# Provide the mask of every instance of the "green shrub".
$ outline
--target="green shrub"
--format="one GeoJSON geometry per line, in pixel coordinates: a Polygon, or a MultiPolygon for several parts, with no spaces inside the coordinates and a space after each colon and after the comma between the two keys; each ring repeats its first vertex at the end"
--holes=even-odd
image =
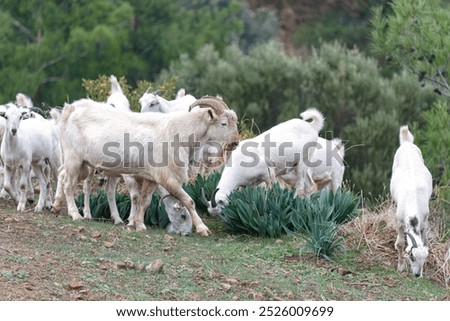
{"type": "Polygon", "coordinates": [[[339,190],[335,193],[326,189],[314,194],[309,198],[298,198],[294,190],[281,188],[277,183],[270,188],[250,187],[234,191],[230,194],[229,203],[220,215],[227,228],[236,233],[243,233],[263,237],[275,238],[287,233],[294,232],[308,233],[311,226],[324,223],[325,218],[330,219],[329,223],[339,225],[346,222],[357,215],[361,197],[356,197],[349,191],[339,190]],[[319,222],[314,221],[315,215],[310,215],[318,211],[331,214],[325,217],[318,217],[319,222]]]}
{"type": "Polygon", "coordinates": [[[230,195],[228,204],[220,215],[220,217],[227,227],[235,233],[241,233],[264,237],[276,238],[289,232],[291,224],[289,215],[292,210],[292,203],[295,196],[295,190],[283,189],[276,183],[272,188],[251,187],[233,191],[230,195]]]}
{"type": "Polygon", "coordinates": [[[302,245],[300,251],[306,250],[310,250],[318,257],[322,257],[328,259],[337,254],[337,251],[344,248],[342,242],[344,238],[337,236],[341,224],[346,223],[359,214],[358,209],[360,204],[361,198],[354,195],[349,191],[344,191],[340,189],[335,193],[325,190],[313,194],[309,199],[303,198],[304,199],[297,198],[291,216],[291,221],[293,225],[293,230],[301,232],[306,239],[306,243],[302,245]]]}

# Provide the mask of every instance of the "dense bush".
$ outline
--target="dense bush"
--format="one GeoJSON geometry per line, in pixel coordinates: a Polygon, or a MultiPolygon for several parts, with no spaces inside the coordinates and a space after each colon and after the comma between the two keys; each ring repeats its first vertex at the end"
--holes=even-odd
{"type": "Polygon", "coordinates": [[[328,138],[335,136],[342,138],[346,143],[347,150],[345,158],[347,166],[345,177],[351,187],[375,198],[386,193],[393,159],[398,139],[398,129],[401,125],[414,122],[424,124],[421,113],[428,109],[437,97],[429,87],[419,88],[416,79],[403,72],[388,78],[383,76],[376,60],[368,57],[356,50],[349,50],[339,43],[324,43],[312,50],[311,56],[306,59],[287,55],[280,44],[270,42],[254,48],[246,54],[236,46],[227,47],[222,55],[211,45],[203,47],[194,56],[182,55],[178,64],[173,64],[169,70],[162,73],[159,82],[176,75],[177,87],[184,87],[194,95],[221,94],[232,109],[237,111],[239,117],[255,121],[254,131],[258,133],[290,118],[298,117],[299,113],[309,107],[316,107],[323,112],[326,118],[326,124],[320,136],[328,138]]]}

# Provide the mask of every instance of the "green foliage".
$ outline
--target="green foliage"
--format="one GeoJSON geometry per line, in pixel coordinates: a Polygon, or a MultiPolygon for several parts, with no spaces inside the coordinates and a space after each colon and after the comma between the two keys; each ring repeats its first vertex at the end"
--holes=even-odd
{"type": "Polygon", "coordinates": [[[360,198],[354,196],[351,192],[338,190],[335,195],[332,191],[324,190],[314,194],[309,198],[297,198],[294,190],[281,188],[277,183],[272,187],[267,189],[260,187],[249,188],[233,191],[229,198],[229,203],[219,216],[228,228],[235,233],[241,233],[264,237],[275,238],[290,232],[302,232],[309,243],[313,243],[315,247],[320,246],[319,255],[328,256],[337,248],[340,241],[335,235],[339,229],[339,225],[348,221],[357,215],[360,202],[360,198]],[[331,240],[331,244],[326,243],[331,240]]]}
{"type": "Polygon", "coordinates": [[[343,237],[338,236],[340,226],[335,222],[336,213],[334,212],[332,207],[325,207],[317,203],[312,203],[309,207],[307,211],[295,216],[297,219],[298,228],[305,235],[306,243],[302,244],[300,248],[300,254],[305,250],[311,250],[316,257],[321,257],[330,260],[334,256],[336,256],[338,251],[344,249],[343,241],[343,237]]]}
{"type": "Polygon", "coordinates": [[[183,87],[195,96],[212,95],[220,94],[230,107],[238,113],[241,118],[244,114],[247,119],[253,119],[262,129],[266,129],[278,122],[284,120],[288,117],[298,117],[302,92],[298,85],[302,83],[303,73],[302,65],[297,57],[291,57],[284,53],[280,43],[270,42],[253,48],[246,54],[236,45],[232,45],[226,48],[223,55],[212,45],[203,46],[193,57],[185,54],[181,55],[179,64],[172,64],[170,70],[163,72],[160,79],[166,79],[176,74],[178,87],[183,87]]]}
{"type": "Polygon", "coordinates": [[[170,69],[161,74],[161,80],[176,75],[177,87],[184,87],[195,95],[207,93],[222,95],[229,106],[237,112],[240,119],[245,119],[241,125],[243,137],[250,137],[288,119],[295,118],[308,107],[316,107],[327,117],[323,132],[332,131],[332,136],[342,138],[346,143],[346,178],[356,190],[375,197],[386,192],[385,187],[389,180],[393,157],[397,146],[398,129],[402,124],[413,123],[425,123],[420,115],[438,98],[430,88],[418,88],[417,83],[410,73],[403,72],[396,74],[389,78],[383,76],[376,60],[366,56],[357,50],[349,50],[339,43],[323,43],[318,47],[313,49],[310,57],[305,60],[287,55],[277,43],[271,42],[255,47],[247,55],[236,46],[227,47],[222,55],[211,45],[203,47],[192,57],[183,54],[178,65],[173,64],[170,69]]]}
{"type": "MultiPolygon", "coordinates": [[[[163,229],[169,222],[168,216],[163,206],[159,206],[160,196],[153,194],[150,206],[148,208],[145,213],[144,220],[144,224],[149,225],[156,226],[163,229]]],[[[106,194],[103,190],[99,190],[96,194],[90,194],[90,202],[91,214],[93,219],[103,219],[107,220],[111,219],[110,211],[106,194]]],[[[131,202],[128,194],[116,194],[116,203],[119,214],[123,221],[127,221],[131,208],[131,202]]],[[[80,214],[82,214],[84,203],[84,194],[80,194],[76,200],[76,204],[79,209],[80,214]]]]}
{"type": "Polygon", "coordinates": [[[419,129],[414,132],[415,138],[415,143],[420,147],[426,165],[432,174],[434,185],[434,202],[438,211],[446,227],[450,227],[450,134],[450,110],[449,103],[445,100],[439,100],[434,104],[430,110],[424,113],[425,125],[423,128],[419,129]]]}
{"type": "Polygon", "coordinates": [[[377,54],[385,56],[388,62],[405,67],[417,76],[419,82],[423,84],[428,83],[433,86],[436,93],[450,96],[450,87],[448,83],[450,62],[447,55],[450,50],[450,40],[447,36],[450,25],[450,9],[448,5],[444,6],[441,0],[394,0],[390,11],[386,13],[380,7],[374,10],[372,22],[372,31],[373,51],[377,54]]]}
{"type": "Polygon", "coordinates": [[[2,89],[0,101],[11,101],[18,91],[28,94],[36,104],[62,105],[63,101],[71,101],[84,97],[81,79],[94,79],[100,75],[114,74],[118,77],[124,76],[133,88],[143,79],[154,79],[161,69],[168,67],[171,62],[177,60],[180,53],[192,54],[208,42],[222,50],[231,43],[241,43],[248,48],[276,34],[275,14],[250,14],[248,8],[241,0],[203,1],[118,0],[66,1],[41,1],[33,0],[18,4],[14,1],[6,0],[1,2],[0,17],[0,85],[2,89]]]}
{"type": "Polygon", "coordinates": [[[352,48],[356,47],[365,52],[369,44],[370,27],[369,20],[372,6],[382,4],[386,2],[385,0],[359,0],[361,1],[343,2],[337,2],[323,10],[317,12],[310,23],[302,23],[294,34],[294,40],[297,45],[304,47],[317,46],[321,40],[329,42],[337,40],[345,44],[347,48],[352,48]]]}
{"type": "Polygon", "coordinates": [[[295,195],[295,190],[283,189],[276,183],[272,188],[265,189],[261,187],[247,188],[240,190],[233,191],[229,198],[229,203],[220,215],[220,217],[228,228],[236,233],[241,233],[265,237],[276,238],[290,231],[291,224],[290,219],[291,208],[295,195]]]}

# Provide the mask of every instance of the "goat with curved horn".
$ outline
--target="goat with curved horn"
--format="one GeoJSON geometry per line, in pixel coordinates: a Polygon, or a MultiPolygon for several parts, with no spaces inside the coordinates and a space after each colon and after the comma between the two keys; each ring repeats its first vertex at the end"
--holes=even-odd
{"type": "Polygon", "coordinates": [[[224,101],[216,97],[212,96],[205,96],[200,99],[196,100],[195,102],[191,104],[188,111],[189,111],[193,110],[191,109],[197,106],[202,107],[209,107],[213,109],[217,114],[221,114],[224,110],[229,110],[229,108],[224,101]]]}

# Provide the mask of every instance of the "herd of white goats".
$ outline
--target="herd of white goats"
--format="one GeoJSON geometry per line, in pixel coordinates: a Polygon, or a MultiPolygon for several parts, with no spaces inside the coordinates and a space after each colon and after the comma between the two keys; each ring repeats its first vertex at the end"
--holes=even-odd
{"type": "MultiPolygon", "coordinates": [[[[51,119],[43,118],[26,95],[18,94],[15,102],[0,106],[1,159],[3,176],[3,193],[16,202],[18,211],[24,211],[28,200],[33,201],[32,172],[40,185],[39,199],[35,208],[36,213],[48,207],[57,213],[61,210],[65,196],[68,213],[74,220],[90,219],[89,197],[85,197],[83,217],[79,214],[74,197],[78,183],[83,180],[83,192],[89,196],[94,171],[107,177],[105,188],[113,221],[117,224],[123,223],[119,215],[115,201],[116,186],[122,178],[128,188],[132,202],[128,226],[137,230],[145,230],[144,213],[150,203],[153,191],[159,193],[169,215],[171,232],[185,235],[190,233],[193,225],[198,235],[207,236],[211,233],[197,213],[193,201],[181,186],[188,181],[188,170],[194,159],[206,162],[223,146],[222,153],[235,147],[227,159],[219,182],[208,209],[212,214],[220,212],[227,204],[228,195],[235,189],[264,183],[270,185],[276,181],[296,189],[298,195],[308,195],[327,186],[335,190],[341,186],[344,172],[344,147],[339,139],[326,140],[317,136],[325,120],[317,109],[308,109],[297,118],[281,123],[253,138],[239,141],[237,116],[220,97],[207,96],[197,99],[181,90],[173,101],[169,101],[147,90],[140,99],[141,113],[132,112],[128,101],[115,77],[111,76],[111,94],[106,102],[95,102],[87,98],[65,104],[63,110],[51,109],[51,119]],[[159,161],[165,161],[164,166],[156,166],[148,157],[160,156],[159,161]],[[50,181],[56,182],[56,191],[53,197],[50,181]],[[178,144],[176,153],[169,148],[178,144]]],[[[392,171],[391,194],[397,205],[398,236],[395,245],[399,254],[398,269],[403,271],[408,257],[414,277],[422,276],[423,265],[428,255],[427,237],[429,202],[432,191],[432,178],[407,126],[400,128],[400,146],[395,155],[392,171]]]]}

